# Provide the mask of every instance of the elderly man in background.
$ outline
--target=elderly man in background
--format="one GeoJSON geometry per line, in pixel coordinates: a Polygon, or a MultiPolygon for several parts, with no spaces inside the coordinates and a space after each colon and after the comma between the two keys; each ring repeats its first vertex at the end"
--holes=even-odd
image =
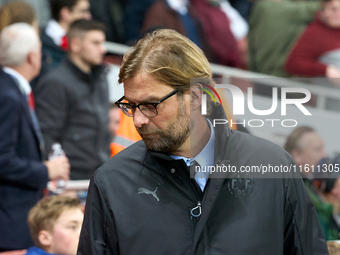
{"type": "Polygon", "coordinates": [[[317,165],[321,159],[327,157],[324,148],[324,143],[322,139],[318,133],[312,128],[307,126],[302,126],[295,129],[288,137],[284,148],[287,152],[291,154],[298,166],[301,170],[302,178],[313,179],[313,174],[316,170],[317,165]],[[311,170],[314,169],[314,171],[311,170]]]}
{"type": "Polygon", "coordinates": [[[44,142],[41,135],[34,109],[34,103],[29,82],[39,73],[41,65],[41,44],[37,33],[33,27],[24,23],[16,23],[5,28],[0,35],[0,63],[2,67],[0,71],[0,198],[0,251],[23,249],[33,245],[27,223],[27,213],[43,195],[43,190],[50,179],[69,179],[69,164],[66,157],[57,157],[49,162],[41,163],[44,146],[44,142]]]}
{"type": "Polygon", "coordinates": [[[301,172],[308,193],[315,207],[326,240],[335,240],[339,239],[340,221],[339,217],[340,207],[340,183],[339,174],[335,167],[339,162],[334,163],[332,159],[326,158],[326,154],[324,150],[324,142],[318,133],[312,128],[308,126],[302,126],[295,129],[288,137],[284,148],[290,153],[296,162],[301,172]],[[334,169],[328,173],[324,169],[334,169]]]}

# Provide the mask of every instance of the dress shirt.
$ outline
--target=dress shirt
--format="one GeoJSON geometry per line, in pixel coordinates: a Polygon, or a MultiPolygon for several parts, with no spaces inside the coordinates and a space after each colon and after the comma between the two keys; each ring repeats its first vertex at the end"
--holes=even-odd
{"type": "Polygon", "coordinates": [[[188,1],[186,0],[167,0],[168,5],[174,10],[180,14],[182,15],[186,15],[188,12],[188,7],[187,9],[188,1]]]}
{"type": "Polygon", "coordinates": [[[200,187],[203,192],[210,174],[208,166],[213,166],[214,164],[214,154],[215,134],[214,129],[212,124],[210,120],[206,119],[210,129],[210,137],[208,142],[199,154],[193,158],[188,158],[180,156],[174,155],[170,155],[173,159],[180,160],[178,159],[183,159],[188,166],[192,165],[192,162],[195,161],[202,167],[206,167],[205,171],[200,171],[195,174],[195,179],[197,183],[200,187]]]}
{"type": "Polygon", "coordinates": [[[52,39],[56,45],[61,46],[62,40],[62,38],[66,35],[66,31],[60,26],[58,22],[52,19],[47,23],[47,25],[45,31],[48,36],[52,38],[52,39]]]}
{"type": "Polygon", "coordinates": [[[16,80],[19,87],[19,88],[23,94],[27,98],[30,94],[32,90],[31,91],[31,87],[28,81],[19,73],[13,69],[9,67],[3,67],[3,71],[11,76],[16,80]]]}

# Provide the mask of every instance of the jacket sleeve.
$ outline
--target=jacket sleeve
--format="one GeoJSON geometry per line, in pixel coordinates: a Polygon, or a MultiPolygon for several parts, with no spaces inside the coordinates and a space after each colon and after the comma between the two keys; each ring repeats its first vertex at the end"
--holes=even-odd
{"type": "Polygon", "coordinates": [[[67,90],[59,83],[55,81],[49,77],[45,77],[46,79],[43,78],[37,86],[35,97],[36,112],[39,122],[40,128],[44,138],[46,151],[45,155],[48,156],[51,149],[52,144],[57,142],[62,144],[61,137],[67,121],[68,107],[67,90]]]}
{"type": "Polygon", "coordinates": [[[293,47],[289,55],[285,64],[285,70],[292,75],[307,76],[325,76],[326,74],[327,65],[318,61],[323,52],[324,47],[317,38],[322,37],[322,33],[318,30],[314,29],[315,28],[311,25],[306,28],[306,29],[293,47]],[[313,40],[313,44],[309,43],[313,40]]]}
{"type": "Polygon", "coordinates": [[[285,227],[284,250],[284,254],[299,254],[303,255],[307,254],[316,255],[324,255],[328,254],[328,251],[325,239],[320,226],[315,209],[310,199],[304,184],[301,178],[293,178],[288,180],[288,184],[286,196],[285,217],[285,227]]]}
{"type": "Polygon", "coordinates": [[[118,239],[113,215],[111,210],[109,210],[105,201],[103,197],[102,192],[96,182],[94,177],[91,178],[89,190],[86,203],[84,219],[81,232],[78,249],[77,255],[99,255],[104,254],[117,255],[119,254],[118,243],[118,239]]]}
{"type": "MultiPolygon", "coordinates": [[[[0,153],[0,183],[11,183],[28,187],[35,189],[41,189],[45,187],[48,181],[48,175],[47,168],[43,163],[38,160],[33,160],[20,157],[17,155],[16,148],[18,142],[19,136],[20,115],[21,107],[18,99],[9,95],[3,95],[0,99],[0,153]]],[[[25,145],[29,148],[30,145],[25,145]]]]}
{"type": "Polygon", "coordinates": [[[322,4],[318,1],[310,1],[312,2],[306,1],[302,1],[300,2],[280,2],[280,4],[283,8],[287,9],[287,14],[290,18],[293,21],[307,24],[313,21],[316,12],[320,10],[322,4]]]}

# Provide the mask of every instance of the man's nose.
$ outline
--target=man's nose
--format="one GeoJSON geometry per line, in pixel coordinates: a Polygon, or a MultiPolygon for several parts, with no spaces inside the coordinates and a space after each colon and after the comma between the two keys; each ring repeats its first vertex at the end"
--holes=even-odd
{"type": "Polygon", "coordinates": [[[136,108],[133,119],[134,120],[134,124],[136,128],[139,128],[143,126],[144,125],[150,124],[149,123],[150,121],[148,117],[143,114],[139,109],[140,108],[136,108]]]}

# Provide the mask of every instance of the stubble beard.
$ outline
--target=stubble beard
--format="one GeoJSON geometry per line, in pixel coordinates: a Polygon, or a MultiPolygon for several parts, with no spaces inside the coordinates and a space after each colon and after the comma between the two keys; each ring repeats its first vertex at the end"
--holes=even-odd
{"type": "Polygon", "coordinates": [[[178,150],[184,143],[188,138],[190,134],[190,117],[186,112],[186,106],[184,100],[180,98],[179,102],[179,106],[176,118],[170,122],[165,130],[162,130],[158,128],[152,128],[147,125],[136,129],[143,139],[143,140],[148,149],[155,151],[162,152],[172,152],[178,150]],[[147,134],[153,134],[150,136],[144,136],[147,134]]]}

